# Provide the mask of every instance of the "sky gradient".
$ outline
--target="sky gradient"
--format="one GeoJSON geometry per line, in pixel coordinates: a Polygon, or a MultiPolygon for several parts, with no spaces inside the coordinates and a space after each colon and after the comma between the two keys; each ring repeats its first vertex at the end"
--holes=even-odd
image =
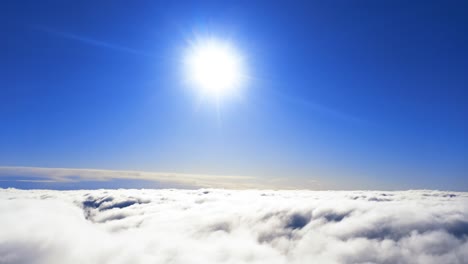
{"type": "MultiPolygon", "coordinates": [[[[5,1],[0,4],[0,25],[2,37],[0,50],[0,167],[68,168],[181,173],[185,174],[254,177],[269,182],[276,179],[318,189],[435,189],[468,190],[468,33],[467,1],[429,1],[408,3],[404,1],[311,1],[289,5],[285,2],[155,1],[108,1],[5,1]],[[189,42],[200,36],[214,36],[228,41],[241,51],[246,59],[249,81],[242,93],[216,102],[200,99],[184,82],[182,56],[189,42]]],[[[0,168],[1,176],[11,177],[10,171],[0,168]]],[[[7,188],[13,178],[7,178],[0,186],[7,188]]]]}

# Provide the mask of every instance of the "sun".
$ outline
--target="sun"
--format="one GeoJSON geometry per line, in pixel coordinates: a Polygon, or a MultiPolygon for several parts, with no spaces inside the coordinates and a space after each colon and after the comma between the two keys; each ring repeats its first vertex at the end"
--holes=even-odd
{"type": "Polygon", "coordinates": [[[187,50],[184,60],[187,78],[191,86],[195,88],[205,96],[213,96],[218,98],[235,92],[243,86],[245,82],[245,70],[243,57],[237,49],[229,42],[213,38],[207,38],[205,39],[199,39],[190,45],[187,50]]]}

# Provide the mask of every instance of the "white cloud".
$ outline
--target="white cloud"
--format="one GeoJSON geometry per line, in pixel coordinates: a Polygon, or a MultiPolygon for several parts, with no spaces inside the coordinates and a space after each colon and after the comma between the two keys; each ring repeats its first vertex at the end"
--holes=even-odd
{"type": "Polygon", "coordinates": [[[128,190],[60,191],[1,189],[0,194],[0,263],[28,263],[32,264],[79,263],[176,263],[279,263],[468,263],[468,193],[451,193],[435,191],[416,191],[394,192],[360,191],[346,192],[332,191],[270,191],[248,190],[239,191],[212,189],[190,190],[128,190]]]}
{"type": "Polygon", "coordinates": [[[241,189],[271,189],[278,188],[284,189],[313,188],[319,184],[311,180],[294,182],[290,179],[282,178],[265,178],[249,176],[223,175],[190,174],[184,173],[135,171],[117,170],[87,169],[65,168],[22,167],[6,166],[0,166],[0,180],[2,176],[16,176],[42,179],[17,179],[14,181],[38,183],[52,182],[61,183],[87,181],[101,181],[120,180],[125,179],[151,181],[164,184],[170,188],[174,187],[193,188],[218,188],[241,189]]]}

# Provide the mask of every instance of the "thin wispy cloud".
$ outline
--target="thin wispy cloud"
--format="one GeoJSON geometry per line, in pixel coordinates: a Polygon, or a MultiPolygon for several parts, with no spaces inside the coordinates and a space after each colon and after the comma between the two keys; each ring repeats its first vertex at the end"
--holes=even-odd
{"type": "Polygon", "coordinates": [[[313,101],[298,97],[281,94],[281,97],[292,104],[304,107],[323,115],[336,119],[343,121],[354,123],[365,123],[366,121],[359,117],[328,107],[324,105],[313,102],[313,101]]]}
{"type": "Polygon", "coordinates": [[[284,178],[265,178],[249,176],[221,175],[195,174],[168,172],[153,172],[141,171],[119,170],[87,169],[65,168],[20,167],[4,166],[0,166],[0,180],[2,176],[29,177],[28,179],[15,178],[14,181],[43,182],[52,182],[65,183],[70,182],[93,181],[130,180],[137,180],[150,181],[189,188],[218,188],[241,189],[253,188],[262,189],[274,189],[278,188],[287,189],[297,189],[312,188],[316,185],[314,181],[295,182],[290,179],[284,178]]]}
{"type": "Polygon", "coordinates": [[[363,118],[329,106],[322,104],[316,102],[307,98],[297,96],[285,91],[290,90],[287,86],[277,81],[268,80],[263,78],[258,78],[257,81],[264,84],[263,85],[266,92],[270,93],[281,102],[289,104],[292,107],[299,107],[315,112],[319,116],[324,116],[332,119],[341,121],[349,123],[365,124],[369,121],[363,118]]]}
{"type": "Polygon", "coordinates": [[[121,52],[129,53],[143,56],[156,57],[156,55],[143,51],[123,46],[113,43],[105,41],[95,39],[90,37],[69,32],[60,31],[46,26],[40,25],[35,25],[31,27],[35,30],[39,31],[55,36],[63,38],[80,42],[84,44],[92,45],[98,47],[109,49],[121,52]]]}

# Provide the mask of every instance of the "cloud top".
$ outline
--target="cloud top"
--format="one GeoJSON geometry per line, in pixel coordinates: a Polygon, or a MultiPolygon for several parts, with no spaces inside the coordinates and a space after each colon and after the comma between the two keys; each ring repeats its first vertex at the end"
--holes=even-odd
{"type": "Polygon", "coordinates": [[[229,190],[211,189],[189,190],[129,190],[59,191],[2,189],[0,196],[0,263],[48,263],[248,263],[452,263],[468,263],[468,194],[457,192],[422,191],[389,192],[291,191],[229,190]]]}

